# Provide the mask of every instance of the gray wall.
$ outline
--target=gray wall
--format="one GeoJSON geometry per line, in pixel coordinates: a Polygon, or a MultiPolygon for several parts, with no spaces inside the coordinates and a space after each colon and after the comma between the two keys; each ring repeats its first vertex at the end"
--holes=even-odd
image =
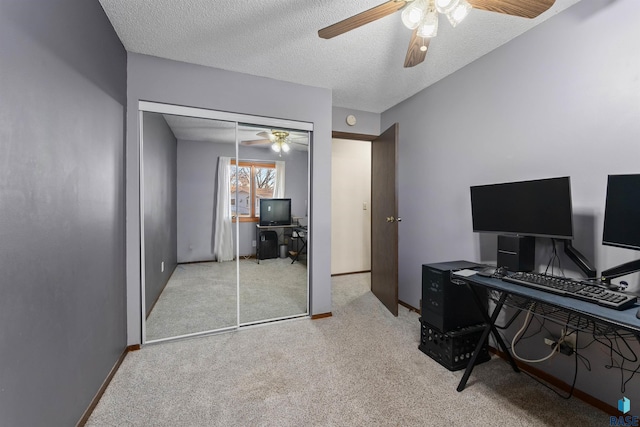
{"type": "Polygon", "coordinates": [[[145,308],[148,315],[175,268],[177,264],[177,191],[176,187],[177,167],[177,140],[161,114],[145,112],[143,116],[144,191],[145,271],[145,308]],[[164,261],[164,271],[161,269],[164,261]]]}
{"type": "Polygon", "coordinates": [[[235,158],[235,144],[178,140],[178,172],[177,176],[178,196],[177,201],[178,207],[178,262],[210,261],[214,259],[213,252],[213,246],[215,223],[215,211],[217,192],[218,157],[223,156],[235,158]]]}
{"type": "Polygon", "coordinates": [[[139,185],[138,118],[138,100],[158,102],[313,123],[314,127],[311,171],[313,184],[310,203],[311,235],[310,246],[311,314],[331,312],[330,252],[330,212],[331,92],[327,89],[316,88],[148,56],[128,52],[127,119],[127,225],[127,290],[128,344],[135,344],[141,342],[139,256],[136,252],[140,242],[138,219],[140,214],[137,193],[139,185]],[[273,99],[285,99],[284,103],[274,103],[273,99]]]}
{"type": "MultiPolygon", "coordinates": [[[[214,259],[213,252],[213,239],[215,228],[215,211],[217,191],[218,157],[223,156],[235,158],[235,144],[178,140],[178,262],[210,261],[214,259]]],[[[292,216],[305,216],[306,201],[308,200],[307,189],[308,153],[294,150],[280,157],[274,151],[242,146],[239,150],[239,159],[285,161],[285,197],[292,198],[292,216]]],[[[240,256],[246,256],[256,253],[252,243],[255,238],[255,223],[241,222],[239,226],[241,239],[236,239],[236,227],[233,228],[234,240],[238,242],[240,256]]]]}
{"type": "Polygon", "coordinates": [[[125,279],[124,122],[126,91],[126,54],[97,1],[1,0],[0,9],[0,272],[0,426],[74,426],[126,347],[125,279]]]}
{"type": "MultiPolygon", "coordinates": [[[[640,173],[640,59],[637,43],[640,38],[640,2],[626,0],[612,1],[582,1],[424,91],[383,113],[381,129],[399,121],[399,214],[404,218],[399,231],[400,265],[399,299],[418,307],[421,290],[420,266],[424,263],[460,259],[475,261],[495,261],[495,249],[481,250],[495,243],[495,235],[477,235],[472,232],[469,187],[473,185],[567,175],[571,177],[577,249],[591,256],[599,271],[639,256],[638,252],[601,246],[601,237],[607,174],[640,173]]],[[[586,391],[614,405],[620,394],[619,370],[609,370],[600,375],[579,375],[579,385],[586,391]]],[[[559,365],[539,366],[570,382],[573,370],[559,365]]],[[[549,242],[538,238],[539,264],[546,264],[549,256],[549,242]]],[[[581,276],[568,259],[562,259],[568,275],[581,276]]],[[[638,273],[625,278],[639,291],[638,273]]],[[[640,398],[635,381],[628,396],[632,400],[640,398]]],[[[598,367],[605,362],[599,357],[598,367]]]]}

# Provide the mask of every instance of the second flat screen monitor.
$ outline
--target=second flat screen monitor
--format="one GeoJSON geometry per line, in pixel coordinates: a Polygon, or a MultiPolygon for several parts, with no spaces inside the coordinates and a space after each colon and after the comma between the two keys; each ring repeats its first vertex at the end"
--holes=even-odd
{"type": "Polygon", "coordinates": [[[471,197],[473,230],[477,232],[486,232],[567,239],[573,239],[571,194],[569,177],[545,179],[477,186],[471,186],[471,197]]]}
{"type": "Polygon", "coordinates": [[[633,175],[609,175],[608,179],[604,219],[603,244],[608,245],[640,250],[640,174],[633,175]]]}

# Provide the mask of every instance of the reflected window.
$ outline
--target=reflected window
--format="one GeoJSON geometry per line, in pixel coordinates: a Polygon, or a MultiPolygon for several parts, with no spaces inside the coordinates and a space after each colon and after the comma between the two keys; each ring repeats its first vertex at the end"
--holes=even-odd
{"type": "Polygon", "coordinates": [[[259,219],[259,198],[272,198],[274,194],[276,175],[276,168],[275,163],[268,163],[245,161],[241,160],[239,161],[231,160],[230,186],[231,208],[234,219],[238,217],[241,222],[257,222],[259,219]]]}

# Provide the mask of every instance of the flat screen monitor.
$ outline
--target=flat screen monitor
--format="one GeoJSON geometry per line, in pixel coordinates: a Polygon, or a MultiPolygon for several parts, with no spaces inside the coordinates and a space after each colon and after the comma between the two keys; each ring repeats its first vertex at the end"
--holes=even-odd
{"type": "Polygon", "coordinates": [[[566,239],[573,239],[571,191],[569,176],[545,179],[475,186],[471,186],[471,196],[473,231],[566,239]]]}
{"type": "Polygon", "coordinates": [[[268,226],[291,225],[291,199],[287,198],[277,198],[273,199],[260,199],[260,226],[268,226]]]}
{"type": "Polygon", "coordinates": [[[640,250],[640,174],[633,175],[609,175],[608,177],[605,207],[603,238],[603,244],[607,245],[640,250]]]}

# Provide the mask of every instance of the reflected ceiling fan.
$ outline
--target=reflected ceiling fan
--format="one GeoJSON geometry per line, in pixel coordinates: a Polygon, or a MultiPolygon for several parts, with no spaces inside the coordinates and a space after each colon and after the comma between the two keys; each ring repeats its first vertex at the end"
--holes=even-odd
{"type": "Polygon", "coordinates": [[[247,146],[271,146],[272,150],[279,153],[288,152],[291,144],[295,144],[307,146],[307,136],[298,136],[292,135],[289,131],[274,129],[269,132],[263,131],[257,133],[256,135],[264,139],[241,141],[241,144],[247,146]]]}
{"type": "Polygon", "coordinates": [[[472,8],[504,14],[527,18],[534,18],[547,10],[554,4],[555,0],[391,0],[380,5],[343,20],[318,31],[320,38],[329,39],[382,18],[403,9],[401,16],[403,24],[408,28],[413,30],[405,60],[404,68],[412,67],[424,61],[429,44],[430,39],[437,34],[439,12],[445,15],[454,27],[464,19],[472,8]]]}

